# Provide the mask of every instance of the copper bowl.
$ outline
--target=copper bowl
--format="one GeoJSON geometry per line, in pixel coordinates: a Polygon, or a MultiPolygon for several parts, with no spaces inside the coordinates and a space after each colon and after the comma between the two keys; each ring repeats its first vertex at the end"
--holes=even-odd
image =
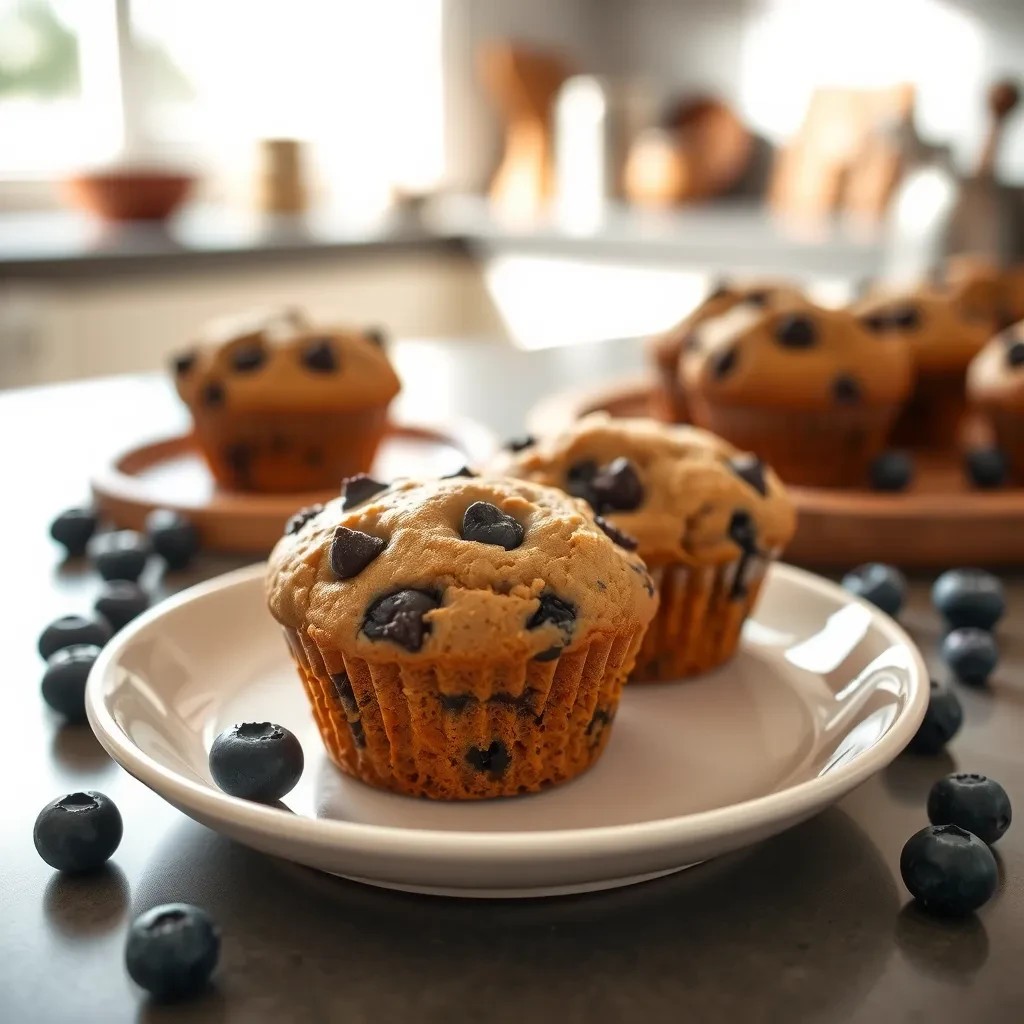
{"type": "Polygon", "coordinates": [[[111,171],[74,175],[63,183],[64,193],[73,205],[88,211],[104,221],[113,222],[140,221],[162,221],[168,218],[185,199],[195,180],[192,176],[178,173],[155,171],[111,171]]]}

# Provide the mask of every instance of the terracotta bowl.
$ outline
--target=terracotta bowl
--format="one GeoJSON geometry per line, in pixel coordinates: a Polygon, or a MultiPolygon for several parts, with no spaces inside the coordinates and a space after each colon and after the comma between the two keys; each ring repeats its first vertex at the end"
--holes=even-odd
{"type": "Polygon", "coordinates": [[[185,174],[154,171],[112,171],[77,175],[65,180],[63,187],[64,193],[75,206],[86,210],[105,221],[114,222],[137,221],[161,221],[167,219],[184,200],[194,182],[194,177],[185,174]]]}

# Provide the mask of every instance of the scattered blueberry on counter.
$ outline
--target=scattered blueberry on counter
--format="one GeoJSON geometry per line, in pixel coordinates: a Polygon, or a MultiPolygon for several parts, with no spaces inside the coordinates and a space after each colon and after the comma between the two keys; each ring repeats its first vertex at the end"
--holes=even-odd
{"type": "Polygon", "coordinates": [[[963,712],[959,699],[953,690],[931,679],[929,703],[923,720],[917,732],[908,745],[908,749],[912,752],[922,754],[937,754],[945,747],[961,728],[963,721],[963,712]]]}
{"type": "Polygon", "coordinates": [[[999,651],[994,637],[987,630],[971,627],[961,627],[953,630],[943,639],[940,650],[941,657],[954,673],[958,680],[970,685],[980,686],[985,684],[998,663],[999,651]]]}
{"type": "Polygon", "coordinates": [[[90,541],[87,550],[89,556],[102,578],[107,581],[122,580],[136,582],[144,571],[151,549],[148,540],[136,531],[128,530],[120,530],[95,537],[90,541]]]}
{"type": "Polygon", "coordinates": [[[300,743],[293,733],[281,726],[266,722],[237,724],[219,734],[211,747],[209,758],[210,771],[218,787],[228,794],[245,799],[263,802],[276,801],[291,791],[299,780],[304,767],[304,757],[300,743]]]}
{"type": "Polygon", "coordinates": [[[1005,597],[1001,581],[991,573],[980,569],[961,568],[947,571],[938,577],[932,589],[932,601],[951,627],[967,626],[982,629],[992,629],[1005,612],[1005,597]]]}
{"type": "Polygon", "coordinates": [[[96,531],[98,524],[98,515],[90,508],[71,508],[60,513],[50,525],[50,536],[65,548],[69,556],[78,557],[85,553],[88,542],[96,531]]]}
{"type": "Polygon", "coordinates": [[[903,848],[900,859],[900,871],[904,882],[911,894],[927,909],[939,914],[957,916],[969,914],[987,902],[995,892],[998,878],[997,864],[989,847],[976,836],[955,824],[930,825],[911,837],[903,848]]]}
{"type": "Polygon", "coordinates": [[[999,448],[984,448],[967,451],[964,462],[967,477],[978,489],[993,489],[1002,486],[1006,481],[1008,474],[1008,463],[1004,454],[999,448]]]}
{"type": "Polygon", "coordinates": [[[892,617],[898,616],[905,600],[907,581],[901,572],[893,567],[882,563],[867,563],[854,569],[843,577],[841,584],[847,591],[870,602],[892,617]]]}
{"type": "Polygon", "coordinates": [[[40,635],[38,641],[38,649],[41,656],[47,660],[54,654],[61,649],[79,645],[94,645],[98,647],[105,645],[112,635],[112,630],[108,622],[99,616],[89,617],[78,615],[65,615],[51,622],[40,635]]]}
{"type": "Polygon", "coordinates": [[[134,982],[158,999],[165,1000],[181,999],[198,993],[206,987],[218,961],[220,946],[219,930],[205,911],[198,907],[186,904],[167,904],[152,908],[139,916],[130,926],[125,952],[125,962],[128,973],[134,982]]]}
{"type": "Polygon", "coordinates": [[[150,598],[147,592],[136,583],[125,580],[116,580],[104,584],[99,593],[94,604],[94,610],[110,623],[115,631],[120,629],[150,607],[150,598]]]}
{"type": "Polygon", "coordinates": [[[914,472],[914,463],[909,454],[902,451],[889,451],[881,454],[872,462],[869,471],[869,481],[872,488],[879,491],[894,492],[905,490],[913,480],[914,472]]]}
{"type": "Polygon", "coordinates": [[[88,675],[100,652],[100,647],[93,644],[77,644],[56,651],[47,660],[47,667],[42,679],[41,689],[43,698],[48,705],[72,723],[83,722],[86,718],[85,703],[85,689],[88,675]]]}
{"type": "Polygon", "coordinates": [[[150,513],[146,520],[146,531],[153,548],[164,560],[170,570],[181,570],[187,567],[200,548],[198,531],[192,523],[179,513],[166,509],[157,509],[150,513]]]}
{"type": "Polygon", "coordinates": [[[946,776],[935,783],[930,791],[927,804],[928,818],[933,825],[952,824],[972,833],[990,846],[999,840],[1009,827],[1012,820],[1012,809],[1007,793],[999,783],[983,775],[971,773],[958,773],[946,776]]]}
{"type": "Polygon", "coordinates": [[[71,793],[54,801],[42,809],[35,822],[33,837],[36,850],[45,862],[60,871],[78,873],[97,869],[109,859],[119,846],[123,833],[122,819],[117,807],[105,794],[93,791],[71,793]]]}

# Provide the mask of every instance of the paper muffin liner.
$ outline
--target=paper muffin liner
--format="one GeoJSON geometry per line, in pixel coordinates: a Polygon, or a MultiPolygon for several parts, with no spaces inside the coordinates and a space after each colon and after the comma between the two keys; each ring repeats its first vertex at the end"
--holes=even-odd
{"type": "Polygon", "coordinates": [[[952,371],[935,371],[919,370],[912,395],[900,413],[893,429],[893,443],[912,447],[950,448],[956,445],[967,407],[966,388],[966,368],[952,371]]]}
{"type": "Polygon", "coordinates": [[[343,478],[368,471],[386,428],[386,407],[376,407],[347,412],[299,411],[247,412],[219,411],[195,414],[195,434],[197,442],[218,485],[231,490],[261,492],[294,493],[336,489],[343,478]]]}
{"type": "Polygon", "coordinates": [[[721,566],[696,567],[677,562],[648,568],[660,596],[659,608],[643,639],[631,679],[635,682],[669,681],[709,671],[729,660],[737,649],[743,625],[756,603],[768,567],[775,556],[744,556],[721,566]]]}
{"type": "Polygon", "coordinates": [[[633,627],[613,635],[599,634],[555,659],[453,663],[443,660],[373,662],[316,642],[304,631],[284,630],[327,752],[339,769],[369,784],[408,795],[451,800],[480,799],[529,793],[572,779],[594,764],[606,745],[626,678],[633,666],[642,630],[633,627]]]}

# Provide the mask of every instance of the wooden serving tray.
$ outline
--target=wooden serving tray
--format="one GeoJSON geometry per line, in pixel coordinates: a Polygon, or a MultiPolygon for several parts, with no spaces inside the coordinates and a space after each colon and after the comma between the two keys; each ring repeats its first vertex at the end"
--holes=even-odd
{"type": "MultiPolygon", "coordinates": [[[[205,549],[237,553],[266,554],[281,535],[285,521],[298,508],[338,496],[338,487],[326,493],[270,494],[231,492],[217,487],[190,435],[182,435],[140,444],[121,454],[94,476],[91,487],[100,514],[120,528],[143,529],[147,514],[160,507],[179,511],[197,526],[205,549]]],[[[374,462],[372,474],[383,481],[406,475],[441,475],[455,471],[463,465],[486,461],[498,446],[491,432],[471,420],[449,422],[443,427],[391,425],[374,462]]]]}
{"type": "MultiPolygon", "coordinates": [[[[944,569],[957,565],[1007,566],[1024,564],[1024,489],[1011,488],[983,491],[971,488],[965,476],[959,451],[913,451],[916,467],[915,481],[907,491],[892,495],[870,491],[789,487],[799,512],[798,532],[784,555],[787,561],[822,567],[849,567],[860,562],[881,561],[912,569],[944,569]]],[[[540,402],[529,414],[528,427],[534,435],[560,431],[579,417],[600,410],[615,416],[651,416],[654,381],[645,377],[554,394],[540,402]]]]}

